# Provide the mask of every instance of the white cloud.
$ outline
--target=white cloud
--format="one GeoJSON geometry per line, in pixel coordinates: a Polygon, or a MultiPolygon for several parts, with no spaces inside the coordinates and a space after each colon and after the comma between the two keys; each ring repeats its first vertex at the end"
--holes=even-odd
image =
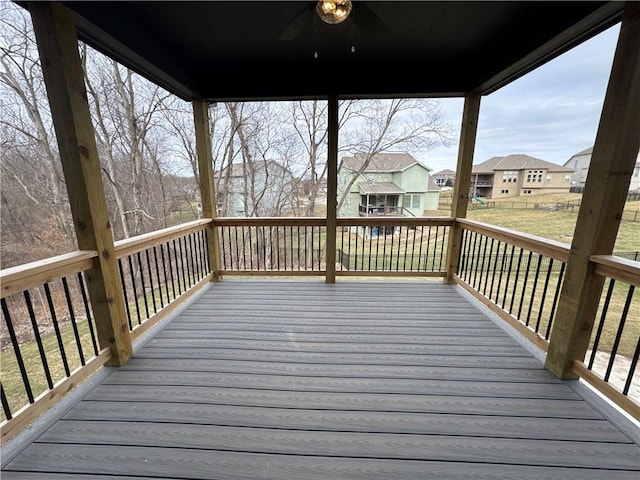
{"type": "MultiPolygon", "coordinates": [[[[573,154],[593,145],[609,76],[619,29],[616,25],[525,76],[482,99],[474,159],[474,163],[479,163],[493,156],[500,156],[516,153],[528,154],[554,163],[563,164],[573,154]]],[[[446,168],[456,169],[458,137],[452,147],[435,149],[423,161],[436,172],[446,168]]],[[[443,99],[442,104],[450,121],[457,127],[460,123],[463,103],[462,99],[443,99]]]]}

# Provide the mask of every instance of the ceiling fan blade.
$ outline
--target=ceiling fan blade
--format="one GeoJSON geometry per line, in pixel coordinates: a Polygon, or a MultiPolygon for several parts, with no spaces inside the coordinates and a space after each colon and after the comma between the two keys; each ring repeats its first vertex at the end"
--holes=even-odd
{"type": "Polygon", "coordinates": [[[296,15],[278,37],[279,40],[288,41],[295,40],[302,32],[312,18],[313,11],[315,7],[316,2],[310,2],[301,12],[296,15]]]}
{"type": "Polygon", "coordinates": [[[387,32],[387,26],[373,10],[363,2],[357,2],[353,1],[353,10],[352,14],[354,23],[365,32],[369,34],[382,34],[387,32]]]}

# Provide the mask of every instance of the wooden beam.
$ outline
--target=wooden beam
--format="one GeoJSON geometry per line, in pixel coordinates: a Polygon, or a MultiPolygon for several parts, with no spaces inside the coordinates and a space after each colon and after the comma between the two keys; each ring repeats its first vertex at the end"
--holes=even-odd
{"type": "Polygon", "coordinates": [[[589,261],[592,255],[608,255],[612,253],[640,143],[640,3],[626,2],[619,37],[578,217],[557,312],[550,340],[550,345],[546,361],[547,368],[560,378],[576,378],[577,374],[573,370],[574,360],[582,361],[588,346],[601,295],[604,278],[595,272],[595,264],[589,261]]]}
{"type": "Polygon", "coordinates": [[[122,288],[117,263],[102,179],[102,175],[89,108],[72,13],[59,3],[41,2],[29,2],[29,9],[31,14],[60,153],[78,245],[80,250],[94,250],[98,252],[92,268],[86,271],[87,285],[95,319],[101,348],[110,348],[111,354],[109,365],[122,365],[132,356],[132,347],[126,315],[122,288]]]}
{"type": "MultiPolygon", "coordinates": [[[[451,212],[453,219],[466,218],[475,144],[481,97],[479,93],[468,93],[465,98],[462,121],[455,182],[451,212]]],[[[447,255],[447,269],[446,282],[454,285],[457,271],[462,237],[462,227],[455,221],[449,233],[447,255]]]]}
{"type": "Polygon", "coordinates": [[[327,187],[327,208],[326,217],[327,221],[326,242],[326,283],[335,283],[336,242],[337,194],[337,175],[338,153],[338,100],[337,96],[331,95],[328,101],[328,142],[327,187]]]}
{"type": "MultiPolygon", "coordinates": [[[[199,181],[203,218],[212,219],[216,218],[216,200],[213,176],[212,163],[211,137],[209,125],[208,103],[204,100],[193,100],[193,106],[197,155],[198,159],[199,181]]],[[[220,244],[218,230],[213,221],[208,225],[208,252],[212,273],[212,281],[218,281],[221,279],[220,272],[220,244]]]]}

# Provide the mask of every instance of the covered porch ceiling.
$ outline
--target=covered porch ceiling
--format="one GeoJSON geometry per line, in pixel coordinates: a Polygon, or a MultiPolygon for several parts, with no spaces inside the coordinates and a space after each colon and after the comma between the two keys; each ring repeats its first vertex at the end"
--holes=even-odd
{"type": "Polygon", "coordinates": [[[427,1],[354,1],[352,14],[343,24],[327,25],[314,14],[315,1],[96,2],[62,2],[74,13],[79,39],[185,100],[203,98],[210,101],[248,101],[290,99],[322,99],[334,94],[341,98],[369,98],[461,96],[468,92],[488,94],[620,21],[625,2],[581,1],[515,2],[511,1],[449,2],[427,1]]]}

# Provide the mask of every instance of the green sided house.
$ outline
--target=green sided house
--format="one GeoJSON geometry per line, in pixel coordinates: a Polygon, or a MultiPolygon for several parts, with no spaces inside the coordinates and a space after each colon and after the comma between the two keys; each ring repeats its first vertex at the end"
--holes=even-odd
{"type": "Polygon", "coordinates": [[[408,153],[381,153],[368,158],[363,153],[350,157],[343,157],[338,168],[338,215],[342,217],[357,216],[423,216],[425,210],[436,210],[438,206],[439,188],[430,177],[430,169],[408,153]]]}

